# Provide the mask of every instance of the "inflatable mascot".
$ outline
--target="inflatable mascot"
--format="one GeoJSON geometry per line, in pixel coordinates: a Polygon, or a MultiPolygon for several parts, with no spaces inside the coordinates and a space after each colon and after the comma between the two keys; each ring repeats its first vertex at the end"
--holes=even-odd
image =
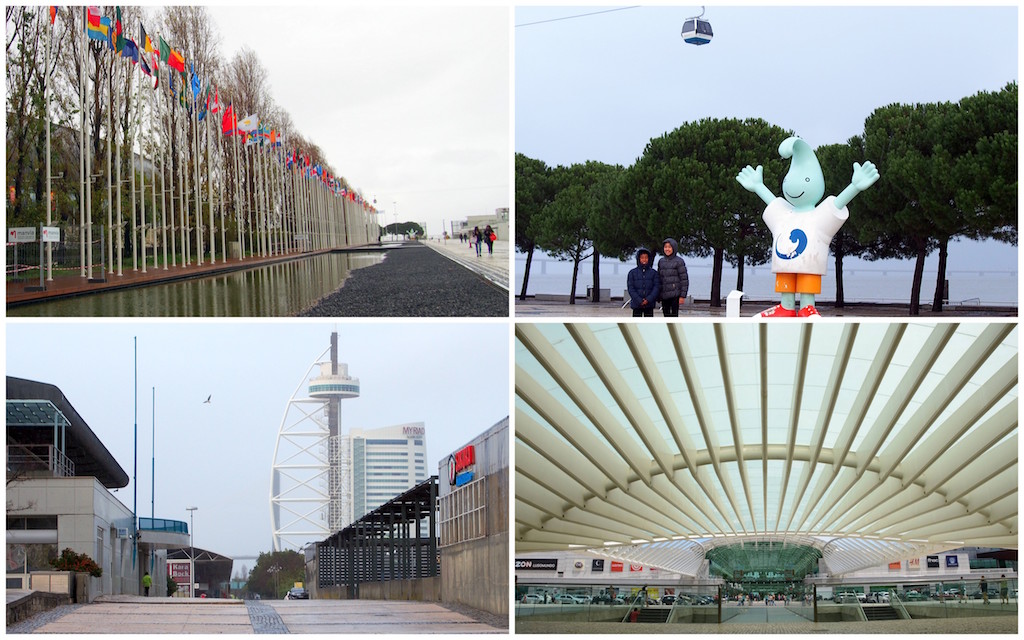
{"type": "Polygon", "coordinates": [[[819,163],[811,147],[799,137],[789,137],[780,144],[779,151],[782,158],[792,158],[791,166],[782,183],[783,198],[776,197],[763,183],[763,169],[760,165],[755,169],[748,165],[737,176],[737,181],[746,189],[756,194],[768,205],[762,216],[773,236],[772,272],[776,274],[776,291],[781,293],[781,303],[760,313],[758,317],[810,317],[820,315],[814,306],[815,297],[821,290],[821,276],[826,273],[829,243],[850,215],[846,204],[879,179],[879,173],[872,162],[854,163],[852,183],[837,196],[830,196],[819,204],[825,192],[824,176],[819,163]]]}

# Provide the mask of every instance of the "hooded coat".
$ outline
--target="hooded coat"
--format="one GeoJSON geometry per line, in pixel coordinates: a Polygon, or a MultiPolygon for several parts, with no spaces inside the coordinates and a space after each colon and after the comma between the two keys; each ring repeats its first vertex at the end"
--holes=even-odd
{"type": "Polygon", "coordinates": [[[663,241],[663,246],[666,242],[673,248],[672,256],[665,256],[660,259],[657,266],[660,278],[661,290],[661,300],[676,298],[686,298],[688,291],[688,276],[685,262],[678,252],[678,245],[676,240],[669,238],[663,241]]]}
{"type": "Polygon", "coordinates": [[[654,254],[649,250],[643,247],[638,249],[636,257],[637,267],[629,271],[627,278],[627,290],[631,298],[630,305],[632,309],[647,308],[653,308],[655,303],[659,299],[660,287],[660,277],[653,264],[654,254]],[[640,254],[647,254],[649,263],[643,267],[640,263],[640,254]],[[645,298],[648,302],[647,307],[643,307],[641,303],[645,298]]]}

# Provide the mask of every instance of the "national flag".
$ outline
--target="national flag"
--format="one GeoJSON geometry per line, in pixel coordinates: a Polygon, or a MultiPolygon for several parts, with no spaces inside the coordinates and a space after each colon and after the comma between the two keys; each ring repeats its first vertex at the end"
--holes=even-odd
{"type": "Polygon", "coordinates": [[[115,7],[116,17],[114,24],[114,32],[113,36],[115,52],[120,53],[123,51],[125,40],[123,33],[123,28],[121,18],[121,11],[120,6],[115,7]]]}
{"type": "Polygon", "coordinates": [[[52,26],[55,22],[55,20],[57,13],[57,7],[55,6],[50,6],[49,8],[49,12],[52,26]]]}
{"type": "Polygon", "coordinates": [[[139,26],[140,28],[140,36],[139,45],[141,50],[148,53],[154,50],[151,39],[150,39],[145,30],[143,25],[140,20],[139,26]]]}
{"type": "Polygon", "coordinates": [[[139,55],[139,61],[142,71],[147,75],[152,75],[151,70],[146,62],[144,55],[139,55]]]}
{"type": "Polygon", "coordinates": [[[169,73],[169,79],[168,88],[172,99],[177,98],[177,94],[174,87],[174,74],[169,73]]]}
{"type": "Polygon", "coordinates": [[[171,49],[168,43],[162,37],[159,37],[159,54],[160,60],[166,63],[168,62],[171,54],[171,49]]]}
{"type": "Polygon", "coordinates": [[[175,50],[171,50],[168,61],[168,65],[180,73],[185,74],[184,61],[182,54],[175,50]]]}
{"type": "Polygon", "coordinates": [[[259,119],[256,114],[252,114],[237,123],[240,131],[246,132],[250,132],[256,129],[259,124],[259,119]]]}
{"type": "Polygon", "coordinates": [[[111,18],[107,17],[101,17],[101,24],[104,28],[107,34],[106,40],[108,47],[112,50],[114,50],[114,40],[113,42],[114,33],[113,22],[111,18]]]}
{"type": "Polygon", "coordinates": [[[217,89],[214,95],[214,99],[212,104],[211,113],[217,113],[220,111],[219,94],[219,89],[217,89]]]}
{"type": "Polygon", "coordinates": [[[198,115],[197,120],[200,122],[202,122],[206,116],[208,110],[205,105],[204,105],[198,115]]]}
{"type": "Polygon", "coordinates": [[[237,119],[233,111],[233,105],[229,104],[224,113],[222,120],[222,130],[224,135],[234,135],[237,131],[237,119]]]}
{"type": "Polygon", "coordinates": [[[101,15],[98,7],[88,7],[88,18],[86,28],[88,37],[95,40],[104,41],[109,39],[109,28],[103,24],[101,15]]]}
{"type": "Polygon", "coordinates": [[[122,57],[130,59],[133,63],[137,63],[139,59],[137,44],[132,39],[125,39],[123,48],[121,53],[122,57]]]}
{"type": "Polygon", "coordinates": [[[191,64],[192,84],[193,98],[198,98],[201,88],[201,83],[198,77],[195,72],[194,63],[191,64]]]}

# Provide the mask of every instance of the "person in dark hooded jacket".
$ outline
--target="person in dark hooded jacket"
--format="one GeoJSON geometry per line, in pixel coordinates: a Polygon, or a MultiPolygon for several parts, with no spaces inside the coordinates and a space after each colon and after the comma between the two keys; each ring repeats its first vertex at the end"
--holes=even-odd
{"type": "Polygon", "coordinates": [[[660,293],[660,280],[659,275],[653,264],[653,255],[651,251],[641,246],[636,255],[637,267],[629,271],[627,278],[627,289],[630,296],[630,305],[633,311],[633,317],[653,317],[653,312],[660,293]]]}
{"type": "Polygon", "coordinates": [[[661,293],[662,309],[665,317],[678,317],[679,305],[683,303],[688,292],[688,277],[687,270],[684,260],[678,253],[678,245],[675,239],[669,238],[663,242],[664,256],[658,262],[658,268],[661,284],[661,293]]]}

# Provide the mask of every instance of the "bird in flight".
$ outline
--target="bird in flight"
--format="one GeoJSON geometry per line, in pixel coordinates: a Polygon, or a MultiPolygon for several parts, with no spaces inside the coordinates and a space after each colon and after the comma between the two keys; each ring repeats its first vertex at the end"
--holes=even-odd
{"type": "Polygon", "coordinates": [[[211,403],[212,394],[208,396],[208,398],[202,403],[207,404],[211,403]]]}

